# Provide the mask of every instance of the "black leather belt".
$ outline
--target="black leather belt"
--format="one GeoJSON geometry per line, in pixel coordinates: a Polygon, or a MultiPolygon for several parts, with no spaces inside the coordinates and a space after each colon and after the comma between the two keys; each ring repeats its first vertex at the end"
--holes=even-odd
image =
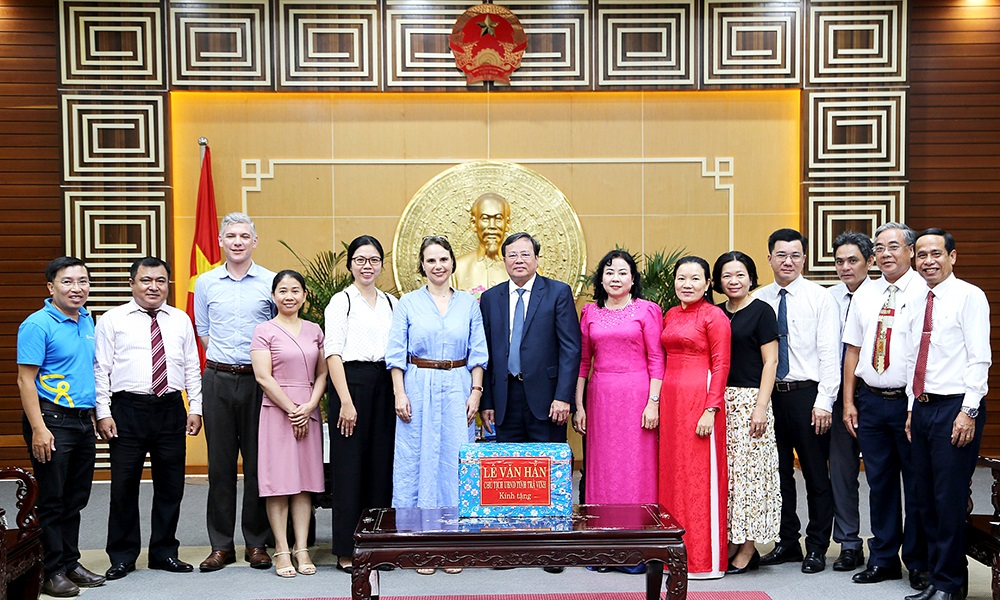
{"type": "Polygon", "coordinates": [[[89,416],[93,410],[92,408],[75,408],[67,407],[47,401],[40,401],[40,408],[43,410],[49,410],[78,417],[82,417],[89,416]]]}
{"type": "Polygon", "coordinates": [[[216,361],[206,360],[206,367],[218,371],[226,372],[234,374],[245,375],[254,373],[252,365],[248,364],[227,364],[215,362],[216,361]]]}
{"type": "Polygon", "coordinates": [[[956,394],[946,395],[927,393],[925,393],[915,399],[922,403],[932,403],[942,401],[964,398],[964,394],[956,394]]]}
{"type": "Polygon", "coordinates": [[[161,396],[153,394],[141,394],[124,391],[112,392],[112,401],[123,400],[142,403],[172,401],[181,401],[182,395],[180,391],[174,391],[168,392],[161,396]]]}
{"type": "Polygon", "coordinates": [[[862,381],[862,386],[874,394],[889,400],[898,400],[906,398],[906,391],[905,387],[893,388],[878,388],[870,386],[862,381]]]}
{"type": "Polygon", "coordinates": [[[805,381],[799,381],[783,382],[779,381],[775,382],[774,389],[777,392],[788,392],[806,388],[817,385],[817,382],[807,380],[805,381]]]}
{"type": "Polygon", "coordinates": [[[515,374],[509,374],[509,378],[522,382],[524,381],[524,378],[523,373],[519,373],[515,374]]]}

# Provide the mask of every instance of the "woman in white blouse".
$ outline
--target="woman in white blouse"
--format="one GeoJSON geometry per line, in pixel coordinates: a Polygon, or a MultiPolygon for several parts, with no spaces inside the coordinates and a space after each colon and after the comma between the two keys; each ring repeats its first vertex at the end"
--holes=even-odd
{"type": "Polygon", "coordinates": [[[328,416],[330,431],[331,486],[333,499],[332,550],[338,557],[337,569],[351,572],[353,552],[353,534],[362,511],[367,508],[391,506],[395,423],[394,400],[392,384],[385,362],[385,354],[395,299],[375,287],[375,282],[381,272],[384,253],[381,243],[372,236],[364,235],[354,239],[347,249],[347,265],[353,280],[352,284],[332,297],[325,311],[325,350],[332,386],[330,393],[328,416]]]}

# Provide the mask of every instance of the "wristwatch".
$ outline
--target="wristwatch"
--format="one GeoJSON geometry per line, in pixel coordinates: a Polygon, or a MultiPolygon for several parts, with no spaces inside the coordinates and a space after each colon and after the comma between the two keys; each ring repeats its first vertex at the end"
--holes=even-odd
{"type": "Polygon", "coordinates": [[[971,418],[976,419],[979,414],[979,408],[975,407],[970,407],[962,406],[961,411],[971,418]]]}
{"type": "Polygon", "coordinates": [[[660,398],[659,395],[650,395],[648,398],[648,400],[654,402],[654,403],[658,403],[660,398]]]}
{"type": "Polygon", "coordinates": [[[705,409],[707,411],[705,412],[715,413],[719,411],[719,408],[717,407],[709,407],[705,409]]]}

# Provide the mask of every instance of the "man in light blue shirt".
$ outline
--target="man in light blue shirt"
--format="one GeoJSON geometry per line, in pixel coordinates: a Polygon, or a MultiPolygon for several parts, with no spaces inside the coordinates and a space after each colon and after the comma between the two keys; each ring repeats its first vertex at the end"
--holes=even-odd
{"type": "Polygon", "coordinates": [[[24,414],[22,422],[23,436],[28,447],[39,492],[36,508],[41,527],[44,553],[44,593],[56,597],[78,596],[81,588],[102,585],[106,579],[81,566],[78,544],[81,511],[88,505],[94,473],[95,441],[93,414],[96,398],[94,368],[95,344],[94,321],[84,306],[90,291],[89,273],[85,264],[77,258],[62,257],[51,261],[45,271],[51,298],[46,300],[44,307],[30,315],[19,327],[17,341],[18,386],[24,414]]]}
{"type": "Polygon", "coordinates": [[[276,309],[271,299],[271,283],[276,274],[252,262],[252,253],[258,242],[253,221],[244,213],[230,213],[223,218],[218,240],[227,260],[222,265],[198,277],[194,292],[196,332],[206,351],[206,366],[203,377],[203,414],[208,451],[208,469],[209,483],[207,523],[212,552],[200,565],[200,571],[216,571],[236,561],[234,538],[236,507],[238,457],[242,455],[244,486],[242,510],[242,528],[246,549],[245,558],[253,568],[266,569],[272,565],[264,545],[269,531],[264,502],[259,498],[257,474],[258,426],[262,394],[256,382],[250,360],[250,344],[256,325],[273,317],[276,309]]]}

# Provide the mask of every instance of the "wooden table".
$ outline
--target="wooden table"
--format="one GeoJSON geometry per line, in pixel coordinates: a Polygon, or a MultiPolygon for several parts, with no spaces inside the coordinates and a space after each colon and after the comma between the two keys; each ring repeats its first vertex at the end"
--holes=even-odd
{"type": "Polygon", "coordinates": [[[670,599],[685,599],[687,591],[687,554],[682,538],[684,531],[674,518],[654,504],[639,505],[577,505],[572,517],[541,519],[458,519],[456,508],[417,509],[368,509],[362,515],[355,536],[352,582],[352,598],[358,600],[372,597],[372,582],[378,583],[378,571],[372,570],[379,565],[392,565],[403,568],[602,566],[633,566],[643,563],[647,564],[646,584],[648,600],[659,599],[665,565],[668,573],[667,592],[670,599]]]}
{"type": "Polygon", "coordinates": [[[993,479],[991,494],[992,514],[974,514],[970,495],[969,513],[966,527],[965,548],[966,554],[985,565],[991,568],[992,574],[991,588],[993,600],[1000,600],[1000,457],[992,456],[979,456],[979,466],[991,468],[993,479]]]}

